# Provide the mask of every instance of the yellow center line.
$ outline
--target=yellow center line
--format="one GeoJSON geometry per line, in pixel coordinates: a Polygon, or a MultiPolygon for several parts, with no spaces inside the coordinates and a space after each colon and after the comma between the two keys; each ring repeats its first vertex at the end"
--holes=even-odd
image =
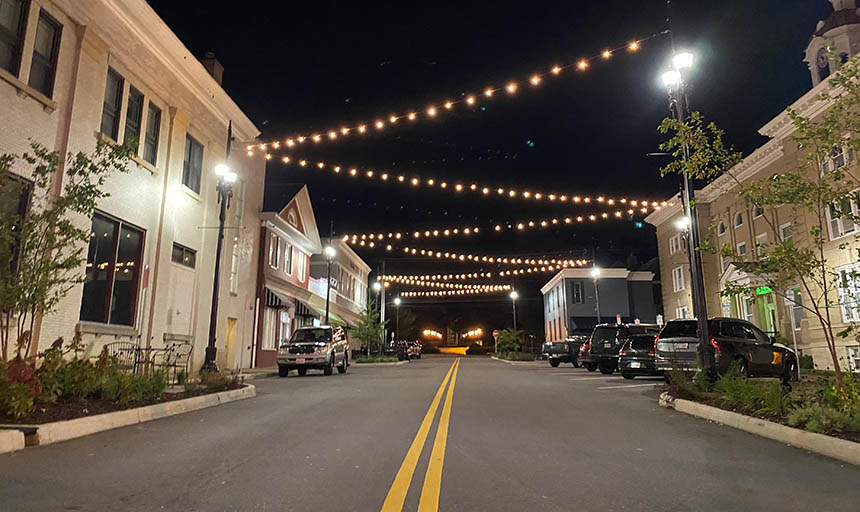
{"type": "Polygon", "coordinates": [[[447,442],[448,428],[451,412],[453,396],[459,365],[454,369],[443,406],[424,482],[418,506],[418,512],[437,512],[441,489],[442,472],[447,442]]]}
{"type": "Polygon", "coordinates": [[[437,391],[412,443],[396,475],[392,485],[381,508],[381,512],[400,512],[402,508],[418,461],[440,402],[443,392],[454,369],[458,362],[459,358],[451,366],[437,391]]]}

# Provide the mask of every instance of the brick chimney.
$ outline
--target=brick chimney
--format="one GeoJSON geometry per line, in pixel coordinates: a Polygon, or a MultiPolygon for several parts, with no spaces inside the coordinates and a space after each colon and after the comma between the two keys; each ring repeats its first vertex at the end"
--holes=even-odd
{"type": "Polygon", "coordinates": [[[214,52],[206,52],[200,61],[209,74],[213,77],[218,84],[221,85],[223,76],[224,68],[222,64],[216,59],[214,52]]]}

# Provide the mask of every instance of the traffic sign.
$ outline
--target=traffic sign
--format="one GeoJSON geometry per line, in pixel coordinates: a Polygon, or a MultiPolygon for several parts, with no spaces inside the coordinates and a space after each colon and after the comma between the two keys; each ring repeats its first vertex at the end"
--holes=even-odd
{"type": "Polygon", "coordinates": [[[499,340],[498,339],[499,333],[498,329],[494,329],[496,330],[493,330],[492,335],[495,341],[499,340]]]}

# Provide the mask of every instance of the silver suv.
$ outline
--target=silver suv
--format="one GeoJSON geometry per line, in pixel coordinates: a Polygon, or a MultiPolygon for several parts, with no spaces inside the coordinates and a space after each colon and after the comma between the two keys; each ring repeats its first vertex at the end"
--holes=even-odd
{"type": "Polygon", "coordinates": [[[280,377],[287,377],[289,370],[296,369],[299,375],[305,375],[308,369],[322,369],[325,375],[331,375],[336,366],[338,373],[346,373],[349,364],[348,343],[345,330],[341,327],[335,326],[320,326],[318,327],[301,327],[294,332],[289,342],[281,344],[277,357],[278,368],[280,377]]]}

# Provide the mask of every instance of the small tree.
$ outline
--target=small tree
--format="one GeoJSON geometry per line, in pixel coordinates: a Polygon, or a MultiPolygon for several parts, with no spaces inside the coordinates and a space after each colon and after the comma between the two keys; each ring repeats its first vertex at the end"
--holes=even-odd
{"type": "Polygon", "coordinates": [[[521,348],[519,341],[522,338],[524,331],[505,329],[499,332],[498,340],[496,346],[496,352],[502,354],[519,352],[521,348]]]}
{"type": "Polygon", "coordinates": [[[369,352],[371,347],[381,345],[383,341],[382,339],[383,327],[380,318],[378,309],[373,301],[369,299],[366,309],[360,314],[358,325],[355,331],[356,337],[364,343],[369,352]]]}
{"type": "MultiPolygon", "coordinates": [[[[842,66],[828,81],[832,87],[817,99],[828,103],[827,111],[815,119],[805,117],[788,108],[788,115],[795,129],[794,138],[800,157],[790,168],[764,179],[742,182],[729,171],[740,155],[722,142],[722,132],[712,123],[705,128],[700,114],[695,113],[685,122],[668,119],[661,124],[660,132],[675,134],[660,147],[673,153],[677,158],[661,172],[688,172],[691,178],[710,180],[725,173],[738,186],[738,195],[755,207],[764,210],[763,218],[776,239],[753,251],[746,260],[731,247],[715,247],[708,242],[698,249],[717,251],[779,295],[811,314],[822,329],[836,375],[837,388],[842,389],[842,374],[835,339],[848,337],[855,325],[835,333],[830,311],[840,306],[841,300],[837,292],[840,279],[855,280],[859,277],[855,271],[841,276],[825,256],[825,246],[829,240],[828,217],[860,224],[860,218],[851,210],[851,201],[857,204],[860,181],[847,166],[829,163],[841,156],[847,164],[847,153],[860,154],[860,67],[856,56],[842,66]],[[796,300],[793,293],[787,296],[783,291],[799,283],[810,303],[796,300]],[[786,212],[793,228],[805,227],[806,233],[796,231],[788,236],[778,227],[786,221],[786,212]],[[690,149],[691,159],[683,163],[680,151],[685,143],[690,149]],[[776,209],[783,207],[777,222],[776,209]]],[[[727,284],[721,295],[732,296],[749,293],[745,287],[727,284]]],[[[848,249],[848,242],[838,244],[838,250],[848,249]]]]}
{"type": "Polygon", "coordinates": [[[92,156],[81,152],[67,157],[62,187],[55,183],[62,160],[60,155],[35,142],[31,142],[30,150],[19,158],[28,165],[29,182],[24,182],[11,172],[19,157],[7,154],[0,156],[0,188],[4,199],[26,197],[26,208],[9,208],[7,202],[0,211],[0,257],[5,263],[0,268],[0,351],[3,361],[9,357],[9,342],[13,335],[20,341],[16,354],[28,354],[32,340],[31,332],[37,317],[53,311],[59,302],[72,288],[83,281],[83,269],[86,259],[85,248],[90,236],[89,226],[79,227],[91,217],[98,201],[108,195],[102,188],[107,177],[114,172],[124,172],[135,141],[130,141],[125,147],[99,142],[92,156]]]}

